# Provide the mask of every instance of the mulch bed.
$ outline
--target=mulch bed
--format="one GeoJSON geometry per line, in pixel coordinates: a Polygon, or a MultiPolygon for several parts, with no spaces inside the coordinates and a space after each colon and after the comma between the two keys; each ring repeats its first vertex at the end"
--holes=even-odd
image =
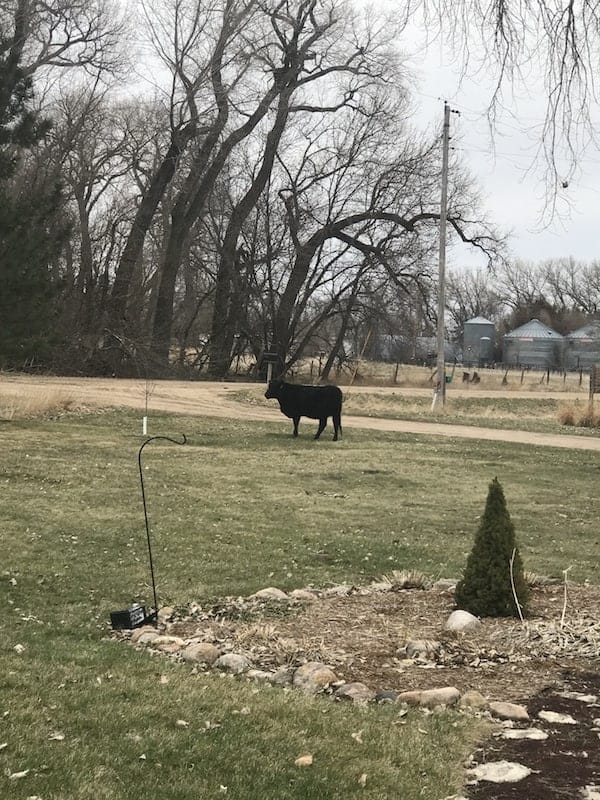
{"type": "Polygon", "coordinates": [[[526,778],[514,784],[499,784],[483,782],[468,787],[466,795],[469,800],[574,800],[585,798],[584,787],[595,787],[600,797],[600,672],[587,672],[580,670],[568,670],[562,676],[563,688],[572,692],[597,696],[598,702],[590,704],[574,699],[565,698],[556,689],[546,689],[528,700],[527,705],[531,719],[535,720],[539,711],[548,710],[571,715],[577,721],[578,725],[550,724],[537,719],[534,726],[548,732],[549,738],[543,741],[490,739],[474,756],[480,762],[505,760],[522,764],[535,771],[526,778]]]}

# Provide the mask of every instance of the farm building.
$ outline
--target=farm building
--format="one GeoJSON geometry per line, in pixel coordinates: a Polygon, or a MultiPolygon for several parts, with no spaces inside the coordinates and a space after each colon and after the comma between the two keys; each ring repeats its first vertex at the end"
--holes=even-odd
{"type": "Polygon", "coordinates": [[[596,320],[586,324],[585,326],[569,334],[565,338],[565,368],[571,370],[583,369],[589,370],[592,365],[596,363],[600,363],[600,321],[596,320]]]}
{"type": "Polygon", "coordinates": [[[465,322],[463,333],[463,362],[466,367],[476,366],[480,367],[492,363],[494,359],[495,327],[494,323],[482,317],[476,317],[465,322]]]}
{"type": "Polygon", "coordinates": [[[562,369],[563,363],[564,337],[556,331],[536,319],[534,319],[503,336],[503,361],[505,366],[518,366],[539,369],[562,369]]]}

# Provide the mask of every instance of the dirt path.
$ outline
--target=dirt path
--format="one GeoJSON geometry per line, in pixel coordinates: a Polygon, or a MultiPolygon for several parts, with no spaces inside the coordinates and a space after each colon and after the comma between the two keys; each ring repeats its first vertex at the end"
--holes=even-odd
{"type": "MultiPolygon", "coordinates": [[[[270,409],[240,404],[233,399],[233,394],[243,389],[256,389],[257,383],[157,381],[148,384],[148,409],[193,415],[274,421],[284,421],[275,403],[270,409]]],[[[142,380],[42,377],[6,374],[0,377],[0,393],[5,396],[25,397],[52,396],[88,405],[138,408],[142,413],[146,403],[146,383],[142,380]]],[[[515,430],[498,430],[481,427],[364,417],[345,415],[343,419],[344,428],[356,428],[440,436],[501,441],[534,445],[600,451],[600,437],[535,433],[515,430]]],[[[457,397],[483,397],[556,398],[568,401],[585,399],[586,393],[554,392],[504,392],[469,389],[452,389],[450,395],[457,397]]],[[[431,390],[423,388],[408,389],[393,387],[343,387],[345,393],[366,391],[410,397],[419,396],[431,397],[431,390]]]]}

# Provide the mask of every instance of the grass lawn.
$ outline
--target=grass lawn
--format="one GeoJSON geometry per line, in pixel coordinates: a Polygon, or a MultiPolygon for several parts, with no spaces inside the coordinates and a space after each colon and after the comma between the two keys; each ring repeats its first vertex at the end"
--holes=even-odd
{"type": "MultiPolygon", "coordinates": [[[[108,614],[138,599],[151,603],[137,461],[139,414],[118,412],[2,423],[0,566],[0,798],[75,800],[235,798],[241,800],[321,800],[344,798],[439,800],[461,788],[462,764],[482,730],[478,722],[450,711],[425,716],[416,711],[401,719],[397,707],[356,708],[236,679],[215,677],[117,643],[109,637],[108,614]],[[315,757],[312,768],[294,767],[295,757],[310,752],[315,757]],[[351,735],[361,730],[362,745],[351,735]]],[[[516,527],[526,570],[557,575],[570,566],[569,579],[597,581],[600,458],[595,453],[352,430],[342,442],[312,441],[308,432],[294,441],[286,420],[270,424],[152,415],[150,434],[188,435],[188,446],[153,441],[144,451],[145,478],[160,604],[203,603],[217,596],[246,594],[271,584],[284,589],[346,581],[365,582],[393,569],[416,568],[434,577],[458,575],[465,562],[492,477],[499,476],[516,527]]]]}

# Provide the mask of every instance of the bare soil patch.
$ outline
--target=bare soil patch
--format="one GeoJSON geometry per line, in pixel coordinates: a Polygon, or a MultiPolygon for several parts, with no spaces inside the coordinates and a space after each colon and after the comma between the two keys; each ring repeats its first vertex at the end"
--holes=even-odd
{"type": "Polygon", "coordinates": [[[569,586],[563,625],[564,589],[559,585],[533,589],[531,612],[525,626],[517,619],[484,619],[478,632],[461,635],[444,632],[444,625],[454,606],[452,593],[429,590],[376,591],[352,589],[344,596],[320,597],[314,601],[289,605],[285,614],[281,605],[272,602],[240,605],[237,601],[225,601],[209,610],[181,620],[173,626],[173,632],[184,637],[199,636],[214,640],[232,649],[245,650],[260,669],[274,669],[287,663],[296,665],[309,659],[328,663],[342,680],[364,682],[376,691],[438,688],[451,685],[463,692],[473,688],[489,699],[523,702],[549,687],[560,688],[568,671],[593,668],[600,651],[600,586],[569,586]],[[422,642],[416,653],[407,643],[422,642]]]}

